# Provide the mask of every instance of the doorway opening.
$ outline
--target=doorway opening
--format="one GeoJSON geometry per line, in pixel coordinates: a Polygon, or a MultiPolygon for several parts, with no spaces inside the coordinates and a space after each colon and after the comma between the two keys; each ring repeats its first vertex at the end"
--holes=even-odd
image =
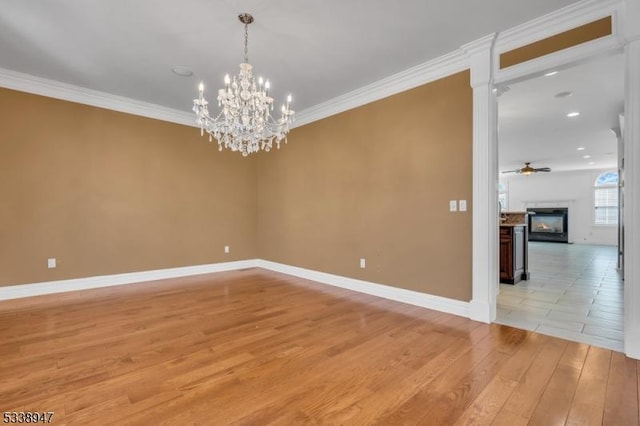
{"type": "Polygon", "coordinates": [[[624,346],[623,290],[622,273],[618,267],[619,243],[618,197],[613,198],[614,191],[608,191],[605,201],[596,184],[600,176],[619,172],[620,157],[619,127],[624,105],[624,58],[622,54],[596,58],[575,66],[552,70],[544,74],[503,87],[498,102],[498,134],[500,181],[500,202],[502,215],[526,213],[524,223],[528,238],[527,246],[529,279],[512,284],[501,284],[497,300],[496,322],[571,340],[622,351],[624,346]],[[537,172],[522,168],[525,163],[537,172]]]}

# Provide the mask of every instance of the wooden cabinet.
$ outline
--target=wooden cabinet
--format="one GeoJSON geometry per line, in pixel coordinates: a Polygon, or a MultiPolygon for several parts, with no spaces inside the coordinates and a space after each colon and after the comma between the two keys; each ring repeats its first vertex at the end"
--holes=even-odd
{"type": "Polygon", "coordinates": [[[525,225],[517,225],[513,226],[500,226],[500,282],[505,283],[514,284],[522,280],[526,280],[529,278],[528,265],[528,239],[525,225]]]}

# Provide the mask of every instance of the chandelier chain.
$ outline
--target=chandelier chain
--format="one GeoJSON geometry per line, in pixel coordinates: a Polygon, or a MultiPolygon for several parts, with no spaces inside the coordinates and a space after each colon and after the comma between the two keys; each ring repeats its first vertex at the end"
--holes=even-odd
{"type": "Polygon", "coordinates": [[[246,22],[244,25],[244,63],[249,63],[248,56],[248,25],[246,22]]]}

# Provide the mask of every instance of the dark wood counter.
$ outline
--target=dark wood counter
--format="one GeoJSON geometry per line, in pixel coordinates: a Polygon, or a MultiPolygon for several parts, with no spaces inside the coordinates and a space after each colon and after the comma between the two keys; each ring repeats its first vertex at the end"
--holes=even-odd
{"type": "Polygon", "coordinates": [[[529,279],[528,262],[528,239],[527,226],[524,224],[506,224],[500,226],[500,283],[514,284],[520,281],[529,279]]]}

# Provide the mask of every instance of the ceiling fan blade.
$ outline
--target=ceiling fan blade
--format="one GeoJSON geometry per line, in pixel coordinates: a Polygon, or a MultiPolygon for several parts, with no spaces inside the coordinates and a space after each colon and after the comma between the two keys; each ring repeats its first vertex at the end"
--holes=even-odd
{"type": "Polygon", "coordinates": [[[518,170],[514,170],[504,171],[501,173],[518,173],[520,172],[519,168],[518,170]]]}
{"type": "Polygon", "coordinates": [[[538,172],[551,172],[551,169],[548,167],[544,167],[542,168],[536,168],[535,171],[538,172]]]}

